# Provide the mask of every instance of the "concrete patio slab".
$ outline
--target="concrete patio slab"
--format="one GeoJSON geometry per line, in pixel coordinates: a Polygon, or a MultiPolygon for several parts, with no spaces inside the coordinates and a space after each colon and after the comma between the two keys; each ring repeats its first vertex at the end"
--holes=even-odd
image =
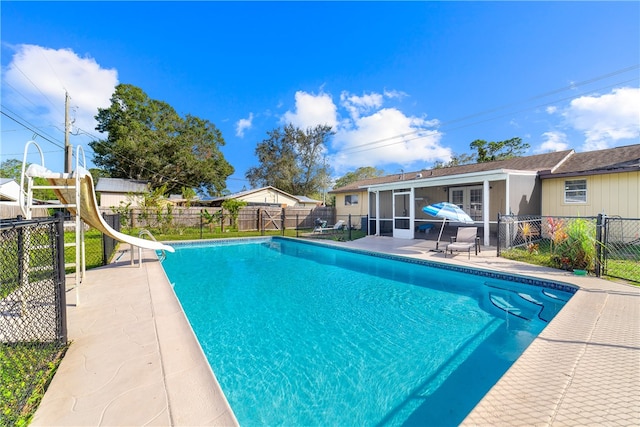
{"type": "Polygon", "coordinates": [[[195,338],[160,264],[152,251],[147,251],[141,268],[130,265],[127,252],[120,262],[105,267],[87,271],[86,279],[80,287],[80,304],[75,306],[75,287],[68,287],[68,327],[71,344],[33,419],[33,426],[55,426],[224,425],[238,425],[236,420],[195,338]]]}
{"type": "MultiPolygon", "coordinates": [[[[68,306],[69,337],[73,342],[34,417],[33,426],[70,425],[238,425],[236,420],[197,342],[155,254],[148,250],[142,268],[129,264],[127,251],[120,262],[87,272],[87,279],[80,289],[80,306],[68,306]]],[[[589,277],[578,277],[562,271],[509,261],[495,256],[495,249],[484,248],[478,256],[461,253],[445,259],[442,253],[432,252],[435,242],[370,236],[351,242],[326,242],[330,244],[532,276],[575,284],[580,290],[468,416],[463,425],[583,426],[588,425],[628,426],[640,424],[640,287],[589,277]]]]}

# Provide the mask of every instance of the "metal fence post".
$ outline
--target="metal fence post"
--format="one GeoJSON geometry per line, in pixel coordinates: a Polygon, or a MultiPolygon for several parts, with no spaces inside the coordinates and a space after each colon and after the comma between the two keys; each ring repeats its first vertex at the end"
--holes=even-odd
{"type": "Polygon", "coordinates": [[[501,245],[501,238],[500,240],[501,234],[501,216],[500,212],[498,212],[497,223],[497,257],[500,257],[501,253],[500,251],[501,245]]]}
{"type": "MultiPolygon", "coordinates": [[[[24,279],[25,261],[24,240],[23,227],[18,227],[17,232],[17,239],[18,261],[18,282],[20,286],[24,286],[24,279]]],[[[17,215],[17,222],[20,223],[23,219],[22,215],[17,215]]]]}
{"type": "Polygon", "coordinates": [[[55,297],[57,302],[56,306],[56,310],[59,314],[57,324],[57,336],[61,339],[63,343],[67,343],[67,330],[66,307],[66,286],[65,263],[64,224],[64,212],[58,212],[55,214],[56,220],[55,224],[56,250],[57,260],[53,261],[57,271],[55,297]]]}
{"type": "Polygon", "coordinates": [[[348,217],[348,236],[349,240],[352,240],[352,214],[349,214],[348,217]]]}
{"type": "MultiPolygon", "coordinates": [[[[108,261],[108,251],[109,251],[107,243],[107,236],[103,233],[101,237],[102,249],[102,266],[107,265],[108,261]]],[[[107,216],[105,212],[103,212],[102,215],[103,219],[107,220],[107,216]]],[[[57,212],[56,215],[57,217],[57,212]]]]}
{"type": "Polygon", "coordinates": [[[285,218],[286,220],[285,208],[283,207],[281,211],[281,233],[283,237],[285,234],[285,218]]]}
{"type": "Polygon", "coordinates": [[[296,237],[299,237],[299,214],[296,214],[296,237]]]}
{"type": "MultiPolygon", "coordinates": [[[[605,227],[606,220],[601,212],[597,217],[596,224],[596,251],[595,268],[595,272],[597,277],[601,277],[603,262],[603,256],[606,256],[606,251],[601,251],[604,244],[603,239],[603,227],[605,227]]],[[[606,228],[604,233],[606,236],[606,228]]]]}

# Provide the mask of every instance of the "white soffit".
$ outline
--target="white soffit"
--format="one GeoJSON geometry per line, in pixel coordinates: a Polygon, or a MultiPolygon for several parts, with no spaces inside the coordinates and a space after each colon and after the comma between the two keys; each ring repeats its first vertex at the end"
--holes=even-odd
{"type": "Polygon", "coordinates": [[[423,178],[392,182],[368,186],[359,187],[371,191],[381,191],[408,188],[418,188],[442,186],[449,186],[476,183],[487,180],[488,181],[506,180],[509,175],[522,175],[533,176],[537,175],[538,171],[529,171],[501,169],[499,170],[487,171],[463,174],[423,178]]]}

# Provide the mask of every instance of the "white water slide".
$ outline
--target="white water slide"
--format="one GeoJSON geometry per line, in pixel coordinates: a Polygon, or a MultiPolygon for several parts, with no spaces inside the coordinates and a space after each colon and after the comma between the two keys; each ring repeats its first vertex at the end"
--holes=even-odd
{"type": "MultiPolygon", "coordinates": [[[[25,170],[23,161],[23,177],[30,179],[35,177],[46,178],[62,205],[74,215],[79,211],[81,220],[87,224],[114,239],[141,248],[174,252],[174,248],[154,240],[149,240],[127,235],[116,231],[107,224],[100,213],[95,194],[92,176],[85,168],[79,165],[80,149],[77,154],[76,170],[70,173],[56,173],[49,170],[45,167],[42,152],[35,142],[30,141],[25,148],[25,161],[29,143],[36,145],[41,154],[41,165],[32,164],[25,170]]],[[[32,192],[28,191],[27,200],[20,202],[25,217],[30,218],[30,212],[24,208],[32,205],[32,192]]],[[[24,182],[20,186],[24,189],[24,182]]]]}

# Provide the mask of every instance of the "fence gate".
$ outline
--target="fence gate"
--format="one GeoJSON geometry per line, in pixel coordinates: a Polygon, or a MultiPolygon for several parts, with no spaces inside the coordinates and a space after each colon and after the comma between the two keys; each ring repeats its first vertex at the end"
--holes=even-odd
{"type": "Polygon", "coordinates": [[[608,276],[613,277],[640,282],[640,219],[613,217],[605,217],[602,249],[604,253],[602,266],[604,274],[608,276]]]}

